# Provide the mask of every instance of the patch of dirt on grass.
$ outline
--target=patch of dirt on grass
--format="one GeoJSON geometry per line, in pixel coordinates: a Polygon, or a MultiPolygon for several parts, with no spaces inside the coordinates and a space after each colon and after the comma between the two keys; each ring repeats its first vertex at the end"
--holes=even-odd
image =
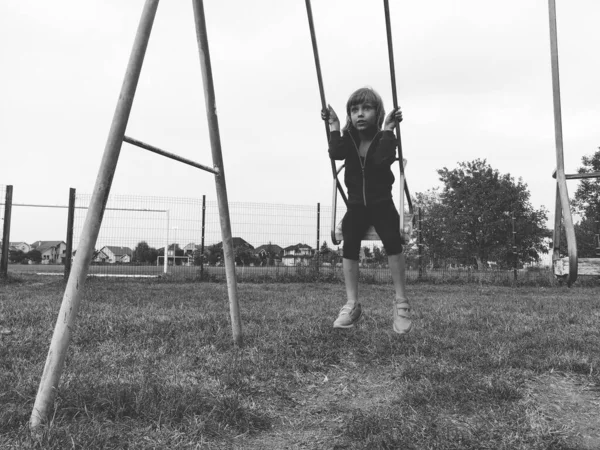
{"type": "Polygon", "coordinates": [[[390,400],[397,397],[405,388],[404,383],[395,380],[391,373],[379,370],[363,369],[356,368],[355,372],[338,369],[331,370],[328,374],[301,374],[303,388],[292,393],[293,406],[271,413],[275,418],[273,430],[250,438],[242,438],[238,444],[240,449],[326,449],[345,448],[340,442],[342,425],[350,414],[358,410],[369,410],[378,406],[388,404],[390,400]]]}
{"type": "Polygon", "coordinates": [[[561,435],[581,449],[596,450],[600,448],[600,393],[597,386],[587,381],[586,377],[569,374],[550,373],[535,378],[528,383],[525,400],[529,408],[529,415],[532,428],[543,428],[549,433],[561,435]]]}

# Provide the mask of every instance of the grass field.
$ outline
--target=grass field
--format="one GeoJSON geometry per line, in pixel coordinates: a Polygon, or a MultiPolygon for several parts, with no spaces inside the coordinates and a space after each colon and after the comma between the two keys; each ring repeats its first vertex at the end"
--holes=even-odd
{"type": "MultiPolygon", "coordinates": [[[[168,266],[166,275],[162,272],[164,267],[153,265],[104,264],[102,265],[90,265],[88,273],[92,276],[121,277],[153,277],[172,278],[191,281],[198,281],[202,278],[213,281],[224,281],[226,277],[225,266],[206,266],[201,270],[199,266],[168,266]]],[[[343,281],[342,267],[321,266],[316,271],[314,267],[300,266],[272,266],[266,267],[236,266],[236,275],[238,280],[244,282],[282,282],[343,281]]],[[[480,271],[463,269],[454,270],[442,269],[424,270],[420,275],[418,269],[408,269],[405,274],[409,282],[423,280],[435,283],[477,283],[501,285],[514,285],[514,274],[512,270],[484,270],[480,271]]],[[[547,268],[533,270],[521,269],[517,272],[517,285],[540,285],[551,286],[556,284],[552,270],[547,268]]],[[[64,265],[33,265],[11,264],[8,272],[17,275],[64,275],[64,265]]],[[[391,276],[388,267],[360,267],[360,276],[363,281],[381,283],[391,283],[391,276]]],[[[579,276],[578,284],[587,284],[594,279],[579,276]]]]}
{"type": "Polygon", "coordinates": [[[415,313],[415,330],[405,338],[394,334],[391,327],[392,286],[370,285],[362,287],[363,320],[355,330],[333,330],[331,324],[344,300],[343,284],[238,284],[245,344],[241,349],[232,346],[226,286],[221,283],[178,283],[161,280],[88,280],[50,424],[34,437],[29,433],[28,422],[64,287],[59,277],[22,276],[0,285],[0,448],[81,449],[196,449],[600,449],[600,404],[598,367],[600,362],[600,288],[583,287],[566,288],[506,287],[412,284],[408,286],[415,313]]]}

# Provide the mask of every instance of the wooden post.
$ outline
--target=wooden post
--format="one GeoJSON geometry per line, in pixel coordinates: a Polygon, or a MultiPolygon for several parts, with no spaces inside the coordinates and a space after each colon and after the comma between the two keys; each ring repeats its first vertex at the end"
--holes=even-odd
{"type": "Polygon", "coordinates": [[[511,213],[512,235],[512,251],[514,260],[513,263],[513,272],[515,284],[517,282],[518,272],[518,255],[516,243],[516,239],[515,220],[514,209],[511,213]]]}
{"type": "Polygon", "coordinates": [[[320,203],[317,203],[317,219],[316,240],[317,245],[316,248],[316,272],[319,273],[320,267],[320,203]]]}
{"type": "Polygon", "coordinates": [[[214,88],[203,2],[202,0],[193,0],[194,15],[204,90],[206,111],[207,115],[213,163],[218,172],[215,176],[215,180],[219,212],[225,264],[233,339],[235,345],[242,346],[241,322],[238,302],[233,241],[231,228],[224,168],[221,145],[214,88]]]}
{"type": "Polygon", "coordinates": [[[12,209],[13,186],[11,185],[6,186],[4,212],[4,219],[2,239],[2,249],[0,259],[0,277],[6,278],[8,275],[8,265],[10,241],[10,233],[12,209]]]}
{"type": "Polygon", "coordinates": [[[68,213],[67,224],[66,247],[66,257],[64,265],[64,278],[68,279],[71,269],[72,263],[73,241],[74,215],[75,211],[76,191],[74,188],[70,188],[69,194],[68,213]]]}
{"type": "Polygon", "coordinates": [[[418,251],[419,265],[418,280],[422,280],[424,271],[423,266],[423,249],[422,228],[423,224],[422,215],[422,209],[420,206],[418,209],[418,251]]]}
{"type": "Polygon", "coordinates": [[[51,408],[63,367],[71,334],[79,306],[82,293],[98,236],[104,212],[118,160],[137,85],[159,0],[146,0],[139,25],[112,123],[94,188],[90,207],[87,213],[76,255],[63,298],[30,420],[31,429],[36,429],[46,418],[51,408]]]}
{"type": "Polygon", "coordinates": [[[569,286],[577,279],[578,263],[576,240],[568,193],[564,168],[564,160],[561,107],[559,67],[555,0],[549,0],[549,13],[551,56],[553,97],[554,115],[556,159],[557,200],[554,237],[556,241],[557,235],[556,225],[559,215],[559,208],[563,218],[565,227],[569,259],[569,275],[568,282],[569,286]]]}
{"type": "Polygon", "coordinates": [[[201,241],[201,246],[200,250],[201,254],[200,261],[201,261],[200,274],[200,280],[203,280],[204,270],[204,257],[205,235],[205,227],[206,205],[206,195],[203,195],[202,200],[202,218],[201,241]]]}

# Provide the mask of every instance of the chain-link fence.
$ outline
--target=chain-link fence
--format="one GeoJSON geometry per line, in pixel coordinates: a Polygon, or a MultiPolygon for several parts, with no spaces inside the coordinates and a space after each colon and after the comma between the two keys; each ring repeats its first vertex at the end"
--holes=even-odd
{"type": "MultiPolygon", "coordinates": [[[[169,277],[191,279],[224,279],[225,271],[222,250],[220,221],[217,202],[198,198],[176,198],[121,195],[112,195],[108,201],[90,268],[89,273],[96,276],[169,277]]],[[[331,239],[332,209],[329,205],[295,205],[231,202],[229,206],[232,232],[235,251],[236,273],[240,281],[339,280],[343,278],[341,264],[341,247],[331,239]]],[[[553,275],[550,269],[492,270],[476,270],[471,267],[456,267],[432,268],[418,257],[417,243],[415,238],[408,246],[407,277],[409,281],[420,280],[434,282],[472,282],[502,284],[511,284],[516,282],[553,283],[553,275]]],[[[360,275],[363,281],[392,282],[381,241],[364,241],[361,252],[360,275]]],[[[72,248],[75,255],[92,195],[77,193],[73,213],[72,248]]],[[[68,250],[63,257],[53,263],[14,267],[19,270],[61,273],[68,262],[68,250]]],[[[345,211],[344,203],[339,202],[334,222],[340,222],[345,211]]]]}

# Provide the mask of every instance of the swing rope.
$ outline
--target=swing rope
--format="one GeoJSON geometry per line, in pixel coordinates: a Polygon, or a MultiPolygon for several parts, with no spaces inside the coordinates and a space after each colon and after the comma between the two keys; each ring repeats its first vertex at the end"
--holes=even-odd
{"type": "MultiPolygon", "coordinates": [[[[400,169],[399,183],[400,187],[399,210],[399,219],[400,231],[404,236],[412,234],[412,220],[414,220],[413,206],[405,176],[404,169],[405,161],[403,157],[400,129],[400,125],[396,121],[396,131],[398,151],[398,158],[400,169]],[[406,194],[409,215],[408,218],[411,222],[410,226],[405,229],[404,203],[404,198],[406,194]],[[406,230],[410,227],[410,231],[406,230]]],[[[314,57],[321,101],[322,110],[327,111],[327,104],[325,98],[324,88],[321,70],[311,5],[310,0],[305,0],[314,57]]],[[[384,0],[384,6],[388,49],[393,103],[394,110],[398,108],[395,71],[391,29],[391,24],[388,0],[384,0]]],[[[341,242],[336,236],[336,227],[335,220],[337,205],[337,192],[339,191],[346,205],[348,204],[346,195],[339,181],[338,176],[344,165],[338,169],[334,160],[331,160],[331,164],[334,181],[333,197],[332,204],[332,219],[331,234],[332,242],[336,245],[341,242]]],[[[330,138],[330,130],[328,121],[324,120],[328,143],[330,138]]],[[[377,233],[368,233],[368,240],[378,240],[377,233]]]]}
{"type": "MultiPolygon", "coordinates": [[[[306,6],[309,25],[311,36],[312,45],[315,63],[321,101],[322,111],[327,111],[327,104],[325,96],[324,87],[317,44],[311,5],[310,0],[306,0],[306,6]]],[[[342,186],[337,178],[337,171],[335,161],[331,159],[331,165],[336,187],[340,193],[345,204],[347,205],[347,198],[342,186]]],[[[330,129],[328,121],[324,121],[327,140],[329,143],[330,135],[330,129]]]]}

